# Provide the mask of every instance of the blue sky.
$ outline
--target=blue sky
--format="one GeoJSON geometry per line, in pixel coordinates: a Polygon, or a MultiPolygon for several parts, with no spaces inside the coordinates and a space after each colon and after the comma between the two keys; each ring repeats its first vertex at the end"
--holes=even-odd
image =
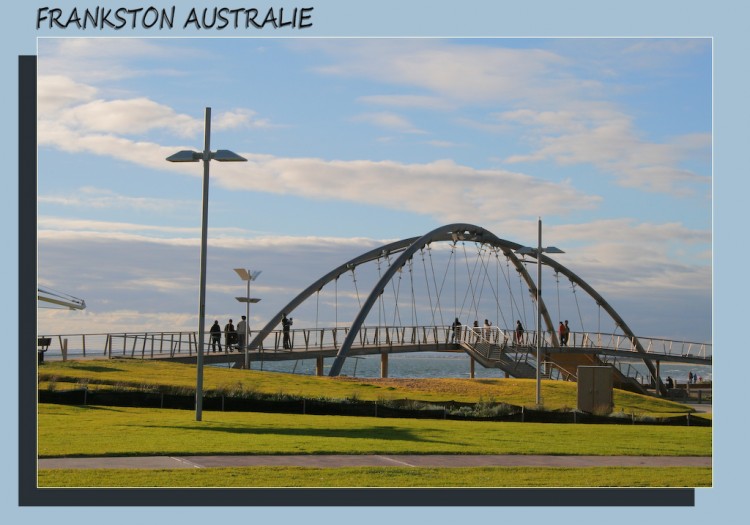
{"type": "Polygon", "coordinates": [[[257,322],[329,269],[383,241],[417,236],[449,222],[473,222],[506,239],[533,245],[536,239],[536,217],[543,217],[545,243],[565,247],[565,264],[590,283],[628,320],[635,319],[637,333],[705,341],[711,340],[712,176],[712,41],[706,38],[664,39],[432,39],[428,38],[194,39],[41,38],[38,43],[39,74],[39,283],[87,299],[86,313],[39,310],[40,330],[50,333],[158,329],[195,329],[200,225],[200,164],[167,164],[165,157],[179,150],[203,148],[203,107],[212,106],[212,149],[232,149],[250,162],[211,166],[208,316],[237,316],[235,266],[252,266],[265,271],[257,286],[264,299],[257,308],[257,322]]]}

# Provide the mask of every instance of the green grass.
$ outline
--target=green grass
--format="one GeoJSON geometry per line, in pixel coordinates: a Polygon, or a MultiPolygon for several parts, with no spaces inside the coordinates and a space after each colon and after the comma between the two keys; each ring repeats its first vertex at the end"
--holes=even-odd
{"type": "Polygon", "coordinates": [[[630,467],[552,468],[487,467],[477,468],[427,468],[371,467],[327,469],[298,467],[250,467],[242,468],[184,469],[154,470],[114,469],[89,470],[69,469],[39,471],[38,487],[288,487],[565,487],[711,487],[711,468],[676,467],[660,468],[630,467]]]}
{"type": "Polygon", "coordinates": [[[711,456],[712,428],[630,425],[591,425],[401,419],[203,411],[203,421],[196,422],[192,411],[112,407],[82,407],[40,404],[38,411],[39,457],[144,455],[259,454],[506,454],[711,456]]]}
{"type": "MultiPolygon", "coordinates": [[[[406,419],[203,411],[203,421],[195,422],[193,411],[40,404],[38,408],[39,457],[239,454],[499,454],[711,456],[712,434],[711,428],[634,425],[588,425],[406,419]]],[[[360,468],[251,467],[243,468],[179,469],[161,470],[101,469],[39,470],[39,487],[684,487],[711,486],[711,468],[510,468],[360,468]]],[[[205,367],[204,386],[211,393],[228,395],[269,394],[316,398],[373,400],[406,399],[417,401],[499,402],[532,407],[535,396],[533,380],[497,379],[367,379],[318,377],[205,367]]],[[[195,366],[124,359],[59,362],[48,362],[39,369],[40,388],[65,389],[75,387],[194,392],[195,366]]],[[[646,396],[615,390],[615,411],[642,416],[661,416],[690,413],[691,407],[646,396]]],[[[573,408],[577,404],[576,384],[544,380],[542,390],[546,409],[573,408]]]]}
{"type": "MultiPolygon", "coordinates": [[[[233,394],[251,393],[278,394],[312,398],[376,400],[405,399],[433,402],[449,401],[468,402],[490,401],[520,406],[533,406],[535,401],[535,380],[517,379],[393,379],[333,378],[210,367],[204,367],[204,389],[210,392],[233,394]]],[[[193,365],[133,359],[102,360],[48,362],[39,368],[40,387],[62,389],[84,384],[91,388],[175,389],[194,393],[196,372],[193,365]]],[[[615,389],[614,394],[614,412],[647,416],[664,416],[690,413],[694,410],[686,405],[615,389]]],[[[575,383],[556,381],[542,381],[542,395],[546,409],[573,408],[577,406],[577,387],[575,383]]]]}

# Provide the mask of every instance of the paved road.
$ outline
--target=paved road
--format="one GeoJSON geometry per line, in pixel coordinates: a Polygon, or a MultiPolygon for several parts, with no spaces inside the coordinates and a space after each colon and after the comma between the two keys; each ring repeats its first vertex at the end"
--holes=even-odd
{"type": "Polygon", "coordinates": [[[519,466],[526,467],[594,467],[598,466],[631,467],[666,467],[675,466],[712,467],[712,457],[684,457],[602,456],[496,455],[238,455],[216,455],[212,456],[185,456],[66,458],[45,458],[38,461],[38,469],[101,469],[108,468],[131,469],[162,469],[265,466],[299,466],[323,468],[389,466],[412,467],[507,467],[519,466]]]}

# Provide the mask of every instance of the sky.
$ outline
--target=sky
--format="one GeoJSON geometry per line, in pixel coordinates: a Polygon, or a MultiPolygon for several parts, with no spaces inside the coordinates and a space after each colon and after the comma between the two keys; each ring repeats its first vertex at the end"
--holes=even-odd
{"type": "Polygon", "coordinates": [[[711,341],[712,181],[712,41],[707,38],[443,38],[231,38],[39,38],[38,45],[38,240],[39,284],[87,300],[85,312],[39,309],[39,331],[46,333],[99,333],[108,331],[195,330],[197,322],[202,164],[165,162],[166,157],[182,149],[203,149],[204,107],[212,107],[211,149],[229,149],[249,159],[247,163],[212,163],[210,183],[207,316],[225,319],[242,313],[234,298],[245,290],[231,268],[244,267],[264,271],[252,288],[261,299],[250,320],[264,323],[301,290],[334,267],[385,242],[420,235],[445,224],[462,222],[480,225],[506,240],[535,245],[538,216],[544,221],[544,244],[565,248],[561,262],[592,285],[640,335],[711,341]]]}

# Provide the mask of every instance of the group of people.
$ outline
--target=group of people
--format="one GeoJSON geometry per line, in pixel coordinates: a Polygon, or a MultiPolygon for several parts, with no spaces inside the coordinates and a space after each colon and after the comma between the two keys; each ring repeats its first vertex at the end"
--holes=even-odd
{"type": "Polygon", "coordinates": [[[215,320],[210,330],[211,351],[215,353],[218,346],[218,352],[222,352],[221,337],[223,332],[225,339],[225,347],[228,352],[232,352],[235,348],[238,352],[245,348],[246,343],[245,339],[246,331],[246,316],[242,315],[242,319],[235,327],[231,318],[222,331],[218,320],[215,320]]]}
{"type": "MultiPolygon", "coordinates": [[[[235,327],[231,318],[222,330],[217,319],[216,319],[210,329],[211,352],[222,352],[221,338],[223,333],[225,340],[225,348],[227,352],[231,352],[236,349],[238,352],[244,349],[246,345],[245,339],[247,326],[246,316],[242,315],[242,319],[235,327]]],[[[290,335],[290,330],[293,323],[293,318],[285,316],[287,314],[282,314],[281,322],[283,329],[283,345],[285,349],[292,349],[292,343],[290,335]]]]}
{"type": "Polygon", "coordinates": [[[570,329],[568,325],[568,320],[564,320],[564,325],[562,321],[559,324],[559,329],[560,346],[567,346],[568,344],[570,329]]]}
{"type": "MultiPolygon", "coordinates": [[[[691,371],[690,371],[688,375],[688,379],[687,384],[695,384],[702,381],[701,377],[691,371]]],[[[668,376],[665,382],[667,389],[671,389],[676,387],[676,381],[670,376],[668,376]]]]}
{"type": "MultiPolygon", "coordinates": [[[[461,340],[461,332],[462,324],[458,318],[455,319],[451,327],[452,333],[451,342],[454,343],[461,340]]],[[[491,331],[492,323],[487,319],[485,319],[482,334],[485,339],[489,339],[491,331]]],[[[477,338],[479,335],[479,322],[475,320],[473,324],[473,332],[477,338]]]]}
{"type": "MultiPolygon", "coordinates": [[[[567,319],[563,324],[562,320],[559,324],[559,330],[560,346],[568,346],[570,330],[567,319]]],[[[456,318],[451,327],[452,334],[451,337],[451,344],[461,340],[461,331],[462,325],[459,319],[456,318]]],[[[515,343],[519,345],[523,344],[525,330],[520,320],[518,320],[515,329],[515,343]]],[[[491,331],[492,323],[486,318],[484,322],[483,333],[484,338],[489,338],[491,331]]],[[[473,333],[478,336],[480,327],[478,321],[475,320],[473,324],[473,333]]]]}

